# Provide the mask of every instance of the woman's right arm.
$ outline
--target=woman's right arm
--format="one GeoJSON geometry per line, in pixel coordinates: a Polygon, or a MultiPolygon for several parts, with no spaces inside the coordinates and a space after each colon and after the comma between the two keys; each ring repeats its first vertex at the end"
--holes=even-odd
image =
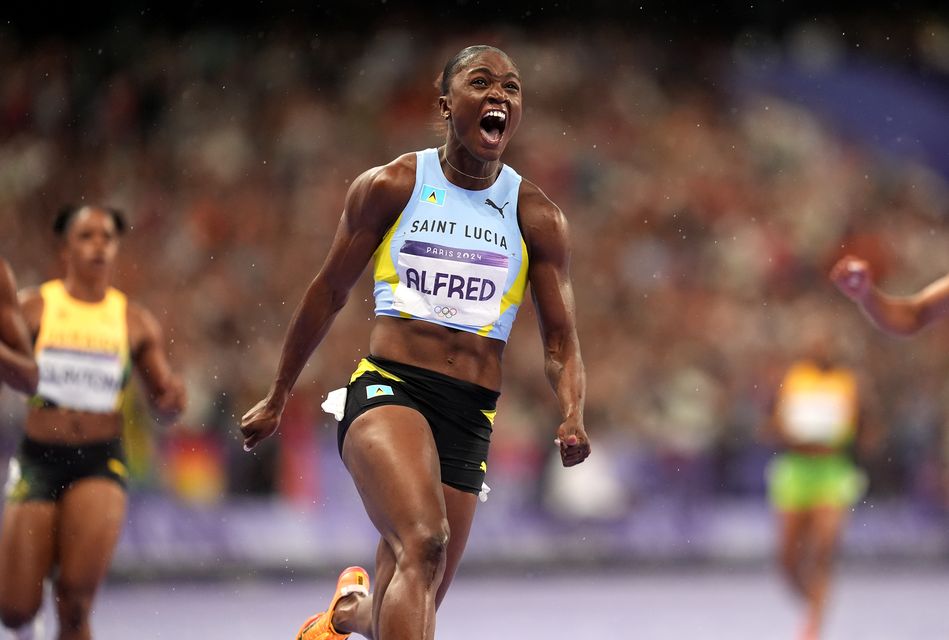
{"type": "Polygon", "coordinates": [[[840,260],[833,268],[830,275],[831,279],[841,291],[855,302],[878,328],[889,334],[903,336],[914,334],[938,319],[949,315],[949,275],[942,277],[912,296],[904,297],[893,297],[882,293],[874,286],[868,265],[865,261],[848,256],[840,260]]]}
{"type": "Polygon", "coordinates": [[[294,313],[286,334],[277,371],[268,395],[243,416],[241,424],[245,450],[250,450],[261,440],[273,434],[279,425],[280,417],[289,395],[306,362],[327,333],[335,316],[344,306],[350,291],[386,233],[404,208],[414,186],[415,168],[413,155],[401,157],[389,165],[372,169],[357,177],[348,191],[343,212],[333,241],[321,269],[312,281],[294,313]]]}
{"type": "Polygon", "coordinates": [[[12,271],[5,262],[0,261],[0,382],[4,382],[19,391],[30,394],[35,392],[38,382],[38,369],[33,356],[28,331],[17,298],[15,280],[12,271]]]}

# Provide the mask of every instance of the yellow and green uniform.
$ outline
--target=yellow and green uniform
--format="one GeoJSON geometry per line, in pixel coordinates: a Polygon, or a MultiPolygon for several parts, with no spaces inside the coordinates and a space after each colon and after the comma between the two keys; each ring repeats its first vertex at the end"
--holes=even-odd
{"type": "Polygon", "coordinates": [[[776,409],[777,418],[786,440],[793,445],[816,445],[830,449],[825,453],[806,453],[792,450],[779,455],[768,467],[769,496],[776,509],[786,511],[805,510],[821,506],[842,507],[850,506],[860,498],[866,483],[864,474],[853,464],[847,451],[856,434],[858,418],[858,386],[853,372],[844,368],[822,369],[808,360],[793,364],[783,380],[776,409]]]}
{"type": "Polygon", "coordinates": [[[78,300],[69,295],[61,279],[42,284],[40,291],[44,304],[39,332],[34,347],[40,375],[39,387],[33,401],[36,406],[50,406],[87,412],[110,413],[119,411],[130,376],[131,364],[127,320],[127,299],[123,293],[110,287],[103,300],[93,303],[78,300]]]}
{"type": "MultiPolygon", "coordinates": [[[[103,300],[93,304],[70,297],[61,279],[42,284],[40,291],[44,304],[39,331],[34,347],[40,374],[39,386],[30,403],[41,410],[55,408],[105,414],[119,411],[130,376],[130,350],[128,336],[126,295],[110,287],[103,300]]],[[[124,450],[120,437],[77,445],[42,442],[24,436],[15,455],[10,461],[5,492],[7,502],[44,501],[57,502],[74,483],[87,478],[107,478],[125,488],[128,476],[124,450]]]]}

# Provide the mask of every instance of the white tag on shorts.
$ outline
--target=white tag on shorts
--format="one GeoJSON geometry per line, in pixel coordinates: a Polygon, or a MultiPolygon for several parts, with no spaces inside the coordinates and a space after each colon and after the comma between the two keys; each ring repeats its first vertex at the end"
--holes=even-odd
{"type": "Polygon", "coordinates": [[[7,480],[4,489],[4,496],[8,499],[10,498],[15,488],[21,479],[21,468],[18,458],[12,457],[9,461],[7,480]]]}
{"type": "Polygon", "coordinates": [[[329,392],[325,401],[321,404],[321,408],[327,413],[333,415],[336,420],[340,421],[343,419],[348,391],[347,387],[343,387],[329,392]]]}

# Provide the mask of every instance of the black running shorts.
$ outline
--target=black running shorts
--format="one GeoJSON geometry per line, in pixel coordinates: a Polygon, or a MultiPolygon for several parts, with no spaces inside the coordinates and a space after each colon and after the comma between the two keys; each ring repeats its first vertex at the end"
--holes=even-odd
{"type": "Polygon", "coordinates": [[[15,456],[11,458],[5,493],[7,502],[44,501],[57,501],[72,484],[84,478],[97,477],[109,479],[126,489],[128,474],[122,442],[118,439],[79,445],[46,444],[24,437],[15,456]]]}
{"type": "Polygon", "coordinates": [[[442,483],[466,492],[477,494],[481,491],[486,472],[490,440],[499,392],[422,368],[370,356],[361,361],[349,384],[344,415],[338,427],[338,447],[341,455],[346,432],[356,418],[371,408],[384,405],[406,406],[419,412],[427,421],[432,431],[440,461],[442,483]]]}

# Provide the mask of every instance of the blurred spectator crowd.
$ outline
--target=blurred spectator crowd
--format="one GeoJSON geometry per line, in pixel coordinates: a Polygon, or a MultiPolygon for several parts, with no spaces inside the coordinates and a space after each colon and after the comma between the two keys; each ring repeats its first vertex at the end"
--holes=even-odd
{"type": "MultiPolygon", "coordinates": [[[[367,346],[373,306],[368,278],[360,283],[298,383],[282,436],[251,457],[241,452],[236,427],[241,414],[267,391],[290,315],[327,251],[349,182],[362,171],[410,150],[440,145],[433,81],[451,53],[477,40],[497,41],[520,66],[525,92],[525,118],[504,160],[547,192],[570,221],[579,329],[588,378],[586,423],[594,441],[595,473],[610,475],[616,502],[628,507],[648,493],[761,496],[763,466],[771,452],[757,437],[781,375],[815,330],[830,332],[839,360],[860,370],[869,391],[868,417],[886,428],[885,447],[867,462],[876,496],[910,498],[925,508],[944,508],[949,486],[949,327],[936,328],[910,341],[878,335],[826,281],[828,266],[847,252],[867,257],[886,291],[908,294],[949,270],[949,195],[944,176],[906,159],[882,156],[862,141],[844,138],[810,109],[734,83],[743,58],[731,42],[676,43],[594,26],[578,36],[551,29],[525,32],[509,27],[427,40],[407,29],[383,29],[368,35],[272,27],[248,33],[210,28],[171,34],[125,26],[81,39],[44,39],[28,44],[0,37],[0,220],[2,251],[25,288],[60,274],[50,226],[55,210],[65,203],[104,203],[125,209],[132,226],[124,241],[115,283],[161,319],[174,363],[187,380],[191,406],[179,426],[139,436],[142,484],[166,483],[186,495],[211,497],[232,492],[314,496],[313,449],[335,446],[335,423],[318,408],[327,391],[343,385],[367,346]]],[[[489,476],[515,479],[541,499],[558,409],[545,378],[535,316],[527,304],[505,352],[505,379],[489,476]]],[[[8,391],[2,396],[6,451],[17,438],[22,401],[8,391]]],[[[152,428],[140,409],[131,408],[132,423],[152,428]]]]}

